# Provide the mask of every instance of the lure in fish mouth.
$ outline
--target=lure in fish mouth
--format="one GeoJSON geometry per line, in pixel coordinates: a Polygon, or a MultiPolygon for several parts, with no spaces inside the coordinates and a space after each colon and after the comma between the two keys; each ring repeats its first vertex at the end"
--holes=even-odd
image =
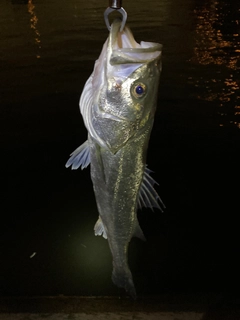
{"type": "Polygon", "coordinates": [[[137,208],[146,207],[164,209],[164,205],[154,188],[155,180],[150,176],[151,171],[146,167],[146,154],[156,108],[158,85],[161,69],[161,58],[162,46],[156,43],[148,42],[137,43],[128,27],[120,32],[121,22],[117,20],[112,24],[109,36],[104,45],[101,54],[95,63],[93,72],[85,84],[80,100],[80,109],[88,134],[87,140],[71,154],[66,166],[73,169],[84,168],[90,164],[91,177],[98,209],[99,217],[94,227],[95,235],[101,235],[108,240],[113,259],[113,267],[112,280],[116,285],[125,289],[135,299],[136,293],[131,272],[128,265],[127,255],[129,242],[135,236],[144,240],[145,238],[137,220],[137,208]]]}

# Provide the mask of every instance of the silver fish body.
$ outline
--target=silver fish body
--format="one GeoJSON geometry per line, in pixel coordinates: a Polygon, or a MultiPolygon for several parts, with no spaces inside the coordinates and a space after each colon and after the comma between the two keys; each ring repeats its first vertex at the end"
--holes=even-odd
{"type": "Polygon", "coordinates": [[[75,169],[80,166],[85,167],[91,162],[91,174],[99,215],[99,219],[94,228],[96,235],[102,235],[107,238],[113,259],[113,267],[112,280],[117,286],[122,287],[135,299],[136,295],[131,272],[127,260],[128,245],[133,235],[145,239],[137,219],[137,210],[139,206],[159,207],[164,206],[153,187],[155,181],[149,176],[149,171],[146,167],[146,159],[147,149],[155,113],[159,78],[161,70],[161,54],[162,48],[160,44],[145,42],[137,43],[134,39],[131,32],[127,27],[120,33],[121,21],[114,21],[108,38],[104,45],[99,58],[95,64],[93,73],[86,83],[80,99],[80,108],[88,134],[88,140],[73,153],[66,165],[75,169]]]}

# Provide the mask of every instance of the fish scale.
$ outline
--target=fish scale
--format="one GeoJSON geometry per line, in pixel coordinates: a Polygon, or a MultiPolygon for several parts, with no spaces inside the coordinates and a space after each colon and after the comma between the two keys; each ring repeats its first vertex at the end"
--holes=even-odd
{"type": "Polygon", "coordinates": [[[75,169],[80,167],[84,168],[90,164],[91,177],[99,214],[99,218],[94,227],[95,235],[101,235],[108,240],[113,260],[113,267],[112,280],[118,286],[123,288],[135,299],[136,293],[132,276],[128,263],[128,246],[133,236],[146,240],[137,220],[137,208],[145,206],[152,208],[164,209],[164,205],[154,188],[155,181],[150,175],[151,171],[146,167],[146,160],[148,144],[154,120],[158,89],[158,85],[161,69],[161,58],[162,46],[156,43],[146,42],[137,43],[134,38],[129,28],[125,26],[124,30],[120,32],[121,22],[115,19],[111,27],[109,36],[95,65],[92,74],[86,83],[80,99],[80,109],[86,127],[88,131],[88,139],[72,153],[66,165],[75,169]]]}

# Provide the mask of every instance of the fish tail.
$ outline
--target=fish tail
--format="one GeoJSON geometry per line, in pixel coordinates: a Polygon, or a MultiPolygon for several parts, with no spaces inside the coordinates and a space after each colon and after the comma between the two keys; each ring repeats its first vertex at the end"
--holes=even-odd
{"type": "Polygon", "coordinates": [[[135,287],[133,281],[131,272],[128,267],[120,270],[117,268],[113,268],[112,276],[112,280],[114,284],[121,288],[124,288],[129,295],[135,300],[137,298],[136,293],[135,287]]]}

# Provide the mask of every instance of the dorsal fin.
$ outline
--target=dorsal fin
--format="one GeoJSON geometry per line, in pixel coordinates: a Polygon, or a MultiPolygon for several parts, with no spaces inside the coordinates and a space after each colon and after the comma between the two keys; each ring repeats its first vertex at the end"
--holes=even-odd
{"type": "Polygon", "coordinates": [[[154,184],[159,184],[150,176],[151,170],[147,168],[147,165],[146,165],[141,186],[139,191],[138,204],[138,208],[147,207],[151,208],[153,211],[153,208],[158,208],[162,212],[165,207],[165,206],[160,197],[154,188],[154,184]]]}
{"type": "Polygon", "coordinates": [[[87,167],[90,163],[90,149],[88,140],[86,140],[83,144],[78,147],[70,156],[71,156],[67,162],[65,166],[66,166],[66,168],[72,166],[71,170],[75,170],[78,169],[81,165],[81,168],[82,170],[87,167]]]}

